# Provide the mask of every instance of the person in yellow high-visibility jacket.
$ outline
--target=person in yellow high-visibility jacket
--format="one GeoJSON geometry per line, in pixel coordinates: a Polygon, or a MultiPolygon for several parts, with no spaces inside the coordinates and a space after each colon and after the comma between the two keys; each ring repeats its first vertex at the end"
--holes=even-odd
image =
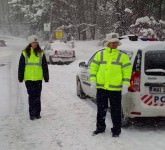
{"type": "Polygon", "coordinates": [[[120,135],[121,131],[121,94],[126,94],[130,85],[130,81],[132,70],[132,66],[129,59],[128,55],[121,51],[116,48],[121,44],[119,39],[119,35],[116,33],[112,33],[107,35],[106,40],[106,44],[107,48],[106,48],[102,51],[98,52],[95,56],[90,66],[90,77],[91,87],[92,87],[96,86],[97,90],[97,96],[96,94],[97,102],[97,118],[96,129],[93,133],[93,135],[97,135],[97,134],[105,132],[106,125],[105,123],[105,119],[108,106],[108,99],[110,100],[111,110],[111,115],[113,126],[111,129],[112,135],[113,137],[117,137],[120,135]]]}
{"type": "Polygon", "coordinates": [[[41,117],[40,113],[41,111],[41,99],[42,81],[44,78],[45,82],[48,82],[49,80],[49,74],[47,62],[44,53],[41,49],[38,42],[37,37],[34,35],[33,35],[28,38],[30,44],[25,48],[22,53],[19,61],[18,76],[18,78],[19,82],[23,82],[24,79],[25,83],[29,97],[29,115],[31,120],[38,119],[42,118],[41,117]]]}

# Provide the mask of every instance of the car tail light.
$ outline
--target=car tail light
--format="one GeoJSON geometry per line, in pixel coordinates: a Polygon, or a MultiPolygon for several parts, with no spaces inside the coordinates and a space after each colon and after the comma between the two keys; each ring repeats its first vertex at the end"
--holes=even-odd
{"type": "Polygon", "coordinates": [[[129,84],[131,84],[129,88],[129,91],[132,92],[140,92],[140,81],[141,75],[140,71],[138,72],[133,72],[131,80],[131,83],[129,84]]]}
{"type": "Polygon", "coordinates": [[[140,88],[141,76],[141,65],[142,55],[142,51],[140,50],[138,50],[137,54],[134,61],[132,75],[130,83],[130,86],[128,90],[131,92],[140,92],[140,88]]]}
{"type": "Polygon", "coordinates": [[[55,49],[54,55],[58,55],[58,51],[56,50],[55,49]]]}
{"type": "Polygon", "coordinates": [[[75,57],[75,51],[73,51],[73,57],[75,57]]]}
{"type": "Polygon", "coordinates": [[[155,38],[148,38],[148,41],[159,41],[155,38]]]}

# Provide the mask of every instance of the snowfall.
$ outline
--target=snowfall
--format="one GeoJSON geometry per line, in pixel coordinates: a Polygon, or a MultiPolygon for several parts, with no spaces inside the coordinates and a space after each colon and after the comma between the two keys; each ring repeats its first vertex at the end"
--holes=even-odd
{"type": "Polygon", "coordinates": [[[43,83],[42,98],[42,110],[41,114],[42,118],[38,120],[30,121],[28,113],[28,97],[24,83],[19,83],[17,77],[18,67],[18,63],[21,52],[27,44],[26,40],[21,38],[5,36],[4,38],[7,42],[7,48],[0,48],[0,123],[0,150],[109,150],[164,150],[165,148],[165,129],[164,125],[159,125],[155,126],[151,124],[133,125],[127,128],[122,128],[122,133],[119,138],[112,138],[110,131],[112,125],[110,115],[111,114],[107,113],[106,122],[107,126],[106,133],[95,136],[91,135],[93,130],[95,130],[97,109],[96,104],[91,101],[91,99],[81,100],[76,94],[76,75],[79,69],[78,64],[82,61],[87,60],[91,57],[93,53],[102,48],[103,47],[98,46],[98,41],[85,41],[87,42],[79,41],[75,42],[76,57],[76,61],[68,65],[49,65],[50,79],[49,83],[43,83]]]}

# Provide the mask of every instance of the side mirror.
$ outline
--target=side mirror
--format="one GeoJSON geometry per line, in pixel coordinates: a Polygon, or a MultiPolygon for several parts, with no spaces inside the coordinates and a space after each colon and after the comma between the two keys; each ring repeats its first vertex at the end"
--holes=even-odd
{"type": "Polygon", "coordinates": [[[86,62],[80,62],[79,65],[79,67],[87,67],[87,66],[86,62]]]}

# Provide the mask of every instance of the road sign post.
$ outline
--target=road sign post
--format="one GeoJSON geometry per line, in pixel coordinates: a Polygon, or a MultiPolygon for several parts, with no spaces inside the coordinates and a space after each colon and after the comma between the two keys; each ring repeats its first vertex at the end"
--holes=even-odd
{"type": "Polygon", "coordinates": [[[51,23],[44,23],[44,26],[45,38],[46,39],[50,40],[51,36],[50,37],[51,33],[50,34],[51,30],[51,23]]]}

